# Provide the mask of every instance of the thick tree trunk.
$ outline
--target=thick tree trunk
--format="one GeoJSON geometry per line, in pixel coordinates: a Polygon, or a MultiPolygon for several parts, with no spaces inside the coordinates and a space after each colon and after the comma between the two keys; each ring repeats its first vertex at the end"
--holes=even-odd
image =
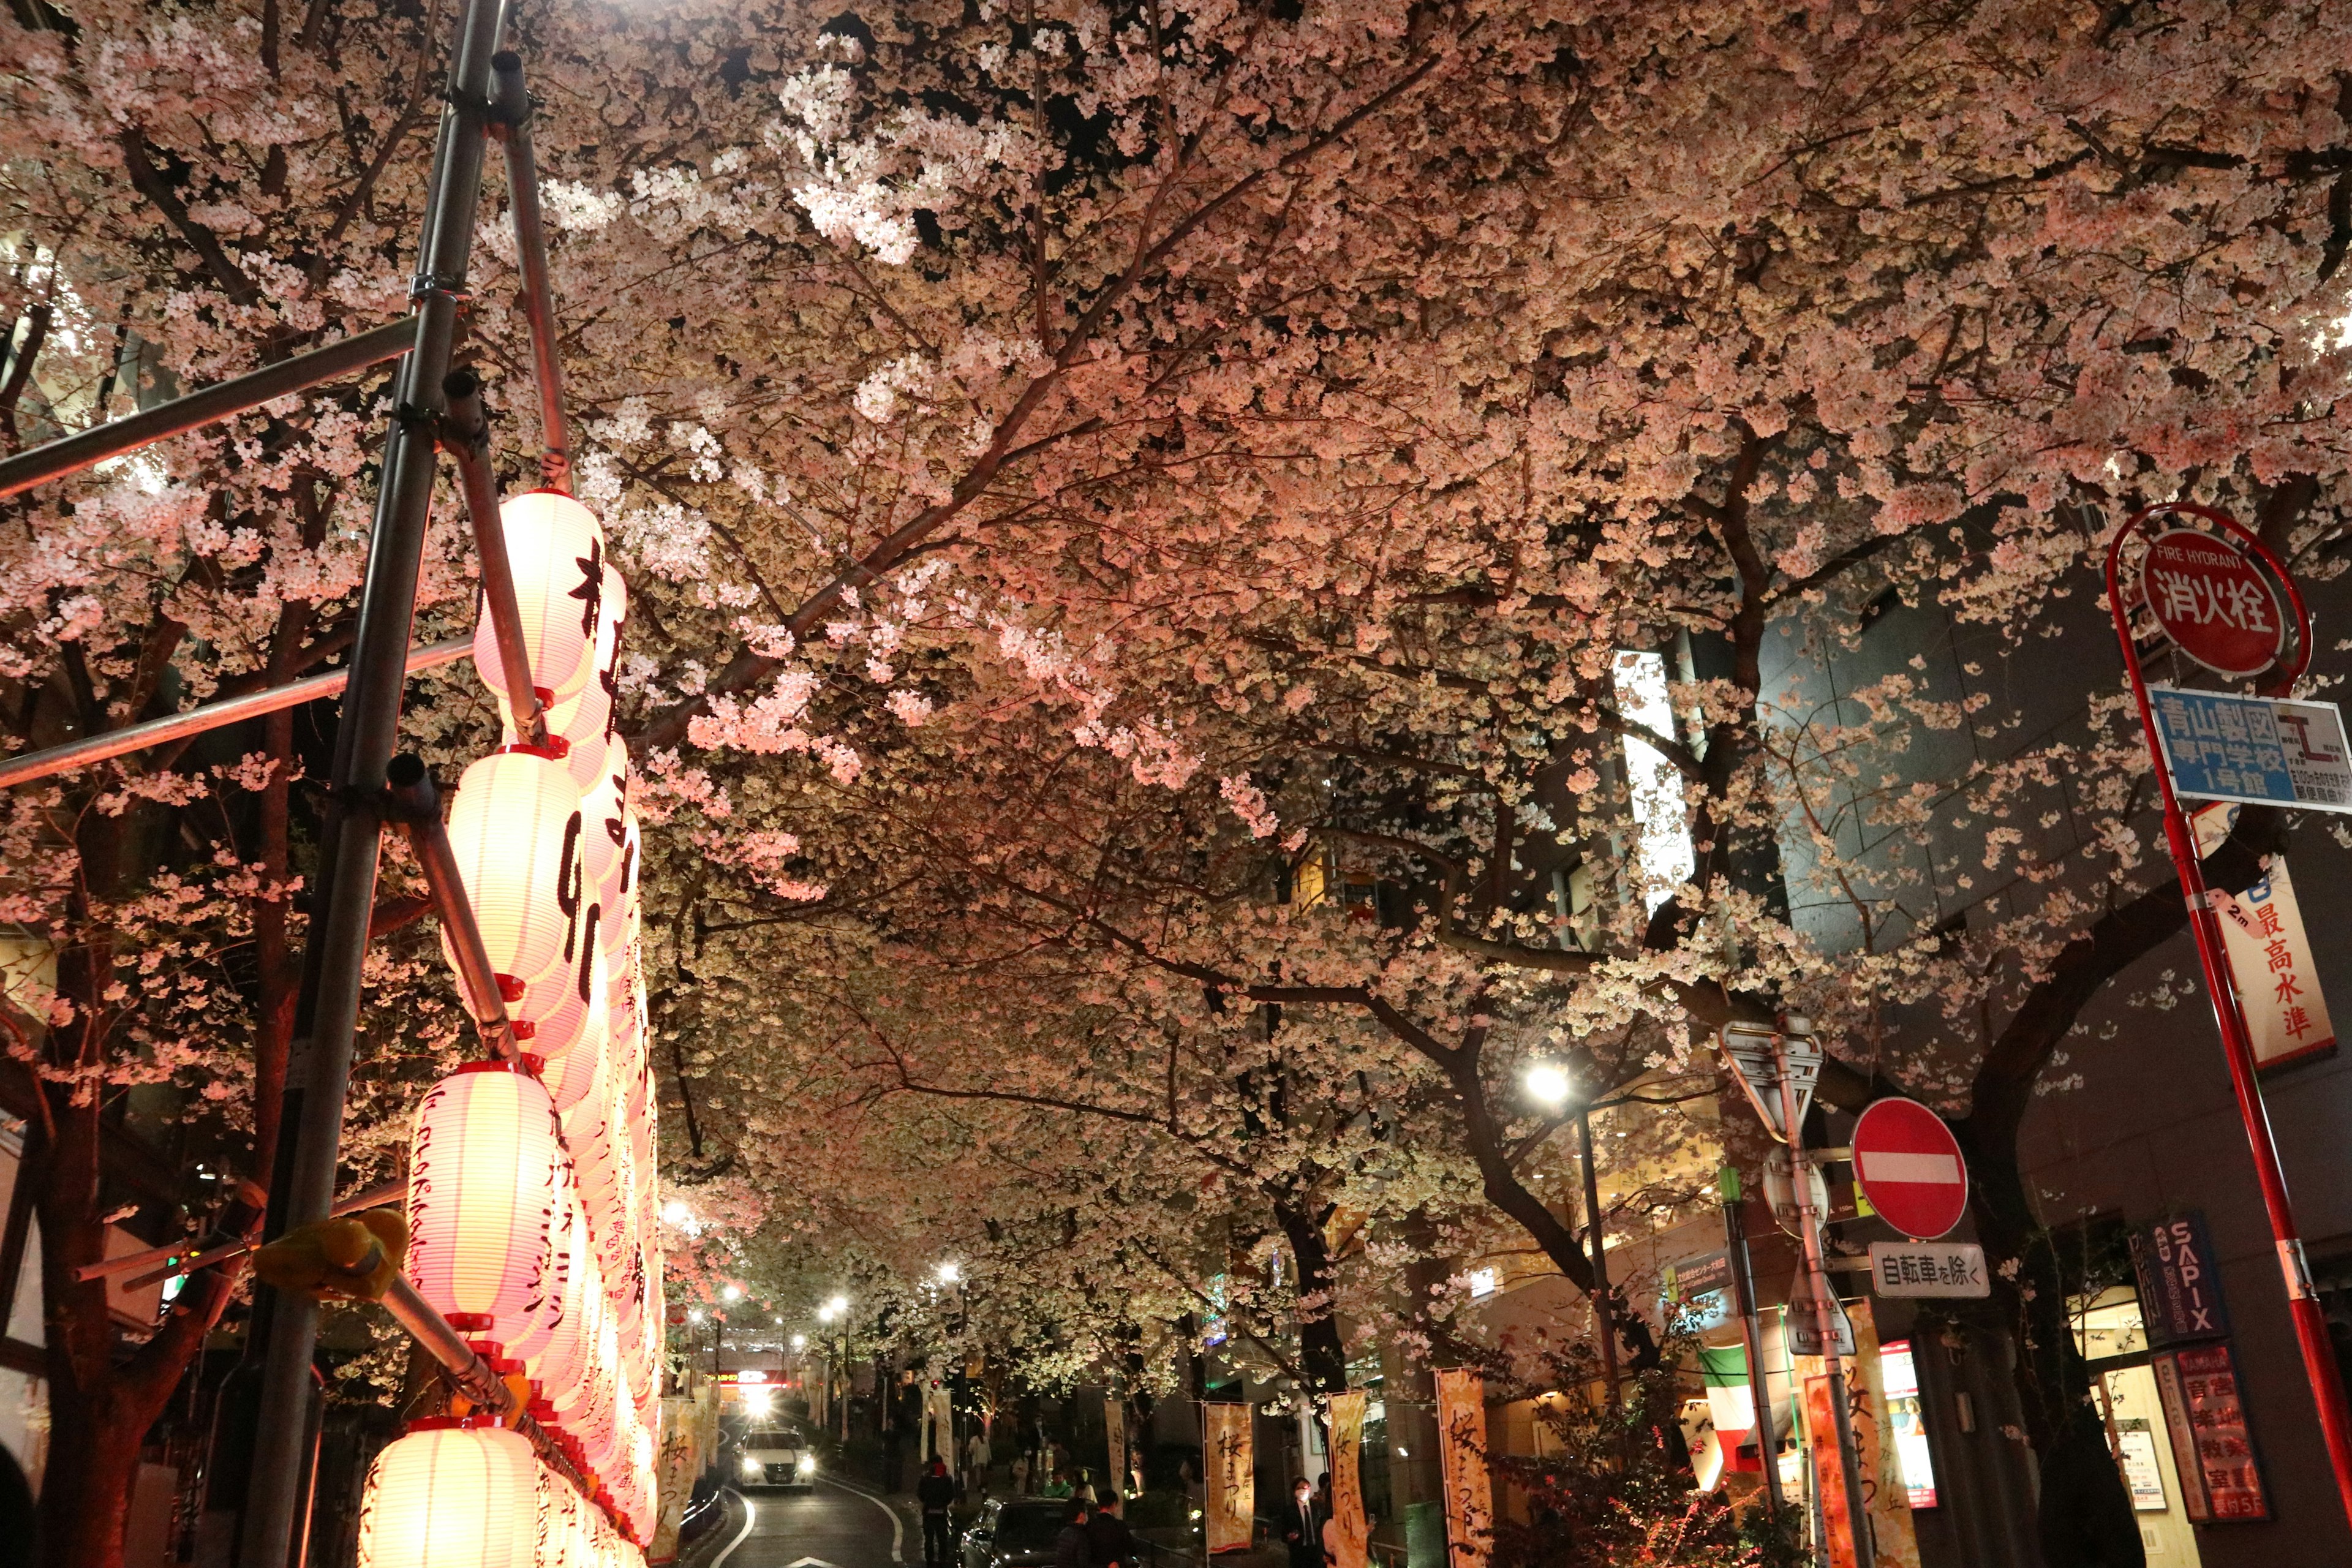
{"type": "Polygon", "coordinates": [[[1289,1246],[1296,1266],[1296,1294],[1303,1367],[1313,1388],[1321,1393],[1343,1393],[1348,1387],[1346,1352],[1334,1307],[1337,1277],[1320,1222],[1295,1200],[1281,1199],[1274,1204],[1274,1213],[1289,1246]]]}

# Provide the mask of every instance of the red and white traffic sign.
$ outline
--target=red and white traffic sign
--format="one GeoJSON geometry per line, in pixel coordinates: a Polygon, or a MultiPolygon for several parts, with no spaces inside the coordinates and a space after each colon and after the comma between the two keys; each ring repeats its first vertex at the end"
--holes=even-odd
{"type": "Polygon", "coordinates": [[[1965,1164],[1958,1144],[1942,1120],[1926,1106],[1906,1098],[1875,1100],[1864,1110],[1854,1128],[1853,1149],[1857,1185],[1874,1211],[1906,1236],[1918,1241],[1938,1238],[1957,1226],[1966,1210],[1969,1189],[1965,1164]]]}
{"type": "Polygon", "coordinates": [[[2150,540],[2141,571],[2141,590],[2152,615],[2171,641],[2197,663],[2227,677],[2249,677],[2272,668],[2283,651],[2285,622],[2276,594],[2249,557],[2215,534],[2193,529],[2170,529],[2150,540]]]}

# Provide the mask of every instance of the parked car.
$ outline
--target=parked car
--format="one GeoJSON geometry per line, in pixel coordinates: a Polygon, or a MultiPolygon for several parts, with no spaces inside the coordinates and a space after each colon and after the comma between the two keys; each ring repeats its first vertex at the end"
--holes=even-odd
{"type": "Polygon", "coordinates": [[[988,1500],[976,1521],[961,1538],[962,1568],[1030,1568],[1054,1561],[1055,1540],[1066,1521],[1069,1500],[1014,1498],[988,1500]]]}
{"type": "Polygon", "coordinates": [[[749,1432],[736,1445],[739,1456],[737,1485],[746,1489],[767,1487],[784,1488],[797,1487],[813,1490],[817,1463],[806,1438],[794,1428],[773,1428],[749,1432]]]}

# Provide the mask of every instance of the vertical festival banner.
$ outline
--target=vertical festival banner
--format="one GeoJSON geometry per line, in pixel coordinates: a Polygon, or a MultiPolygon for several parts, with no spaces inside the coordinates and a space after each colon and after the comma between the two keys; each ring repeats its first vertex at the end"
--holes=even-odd
{"type": "MultiPolygon", "coordinates": [[[[1818,1500],[1818,1517],[1824,1533],[1822,1559],[1827,1568],[1856,1568],[1859,1561],[1847,1500],[1844,1469],[1839,1455],[1831,1379],[1826,1375],[1809,1375],[1803,1378],[1805,1426],[1818,1500]]],[[[1857,1447],[1863,1445],[1863,1434],[1856,1430],[1857,1447]]]]}
{"type": "Polygon", "coordinates": [[[1486,1463],[1486,1426],[1483,1374],[1475,1369],[1440,1369],[1435,1373],[1442,1475],[1445,1496],[1450,1568],[1486,1568],[1492,1549],[1492,1492],[1486,1463]]]}
{"type": "Polygon", "coordinates": [[[1106,1485],[1097,1489],[1097,1495],[1103,1497],[1122,1496],[1127,1490],[1128,1463],[1127,1409],[1124,1397],[1117,1394],[1106,1395],[1105,1407],[1108,1463],[1106,1485]]]}
{"type": "Polygon", "coordinates": [[[1207,1452],[1206,1502],[1208,1551],[1212,1553],[1247,1550],[1253,1545],[1254,1494],[1252,1440],[1253,1408],[1245,1404],[1203,1404],[1202,1407],[1207,1452]]]}
{"type": "Polygon", "coordinates": [[[1353,1391],[1333,1395],[1329,1403],[1329,1458],[1332,1479],[1332,1515],[1337,1549],[1337,1568],[1367,1568],[1369,1534],[1360,1475],[1360,1447],[1366,1400],[1364,1392],[1353,1391]]]}

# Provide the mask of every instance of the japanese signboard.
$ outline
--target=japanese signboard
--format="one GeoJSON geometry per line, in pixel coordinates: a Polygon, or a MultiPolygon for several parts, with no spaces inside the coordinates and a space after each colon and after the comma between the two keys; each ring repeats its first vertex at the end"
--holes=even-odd
{"type": "Polygon", "coordinates": [[[2223,1338],[2231,1330],[2221,1294],[2218,1266],[2201,1212],[2189,1211],[2137,1228],[2129,1237],[2143,1317],[2150,1344],[2159,1347],[2223,1338]]]}
{"type": "Polygon", "coordinates": [[[2267,1521],[2271,1516],[2231,1352],[2224,1343],[2158,1353],[2151,1360],[2190,1520],[2200,1523],[2267,1521]]]}
{"type": "Polygon", "coordinates": [[[1442,1479],[1445,1496],[1446,1522],[1452,1568],[1486,1568],[1492,1549],[1493,1491],[1488,1473],[1484,1378],[1475,1369],[1439,1369],[1435,1373],[1442,1479]]]}
{"type": "Polygon", "coordinates": [[[1667,1265],[1660,1274],[1660,1298],[1666,1320],[1686,1331],[1697,1331],[1717,1326],[1729,1320],[1732,1309],[1730,1261],[1727,1253],[1720,1249],[1667,1265]]]}
{"type": "Polygon", "coordinates": [[[1202,1405],[1207,1447],[1205,1500],[1207,1548],[1210,1552],[1246,1551],[1253,1545],[1255,1490],[1254,1486],[1252,1407],[1246,1404],[1213,1403],[1202,1405]]]}
{"type": "Polygon", "coordinates": [[[2285,858],[2275,855],[2268,858],[2264,877],[2240,895],[2216,898],[2230,967],[2241,997],[2256,1065],[2266,1068],[2330,1054],[2336,1043],[2285,858]]]}
{"type": "Polygon", "coordinates": [[[2200,798],[2337,811],[2352,811],[2352,748],[2347,745],[2339,708],[2332,704],[2150,686],[2148,695],[2166,765],[2179,794],[2200,798]]]}
{"type": "Polygon", "coordinates": [[[2283,647],[2285,621],[2274,592],[2251,560],[2221,537],[2200,530],[2183,528],[2167,531],[2150,541],[2142,567],[2142,589],[2150,612],[2170,640],[2193,660],[2227,677],[2252,676],[2272,667],[2283,647]]]}
{"type": "Polygon", "coordinates": [[[1890,1298],[1931,1298],[1981,1299],[1990,1295],[1983,1250],[1972,1243],[1878,1243],[1870,1245],[1872,1288],[1875,1295],[1890,1298]]]}

